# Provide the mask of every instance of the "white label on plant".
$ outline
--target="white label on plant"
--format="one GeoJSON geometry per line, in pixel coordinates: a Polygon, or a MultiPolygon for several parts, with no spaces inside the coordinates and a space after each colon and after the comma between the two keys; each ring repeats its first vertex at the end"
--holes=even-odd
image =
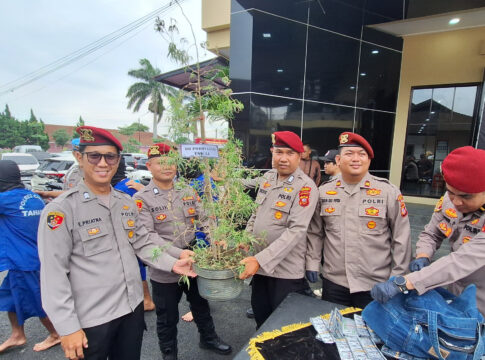
{"type": "Polygon", "coordinates": [[[181,153],[183,158],[201,157],[204,158],[219,158],[218,150],[218,146],[209,144],[181,144],[181,153]]]}

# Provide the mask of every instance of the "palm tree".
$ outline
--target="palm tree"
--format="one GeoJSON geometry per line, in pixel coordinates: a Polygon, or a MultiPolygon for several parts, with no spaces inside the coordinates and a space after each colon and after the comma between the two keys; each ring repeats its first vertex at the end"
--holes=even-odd
{"type": "Polygon", "coordinates": [[[130,70],[127,74],[135,78],[142,80],[131,85],[126,96],[129,100],[127,107],[129,109],[133,107],[133,111],[138,112],[142,104],[148,99],[149,101],[148,109],[153,113],[153,138],[157,139],[157,126],[161,119],[164,109],[162,96],[170,96],[175,94],[175,90],[172,88],[154,80],[155,77],[161,74],[161,71],[157,68],[153,67],[148,59],[141,59],[140,62],[141,68],[130,70]]]}

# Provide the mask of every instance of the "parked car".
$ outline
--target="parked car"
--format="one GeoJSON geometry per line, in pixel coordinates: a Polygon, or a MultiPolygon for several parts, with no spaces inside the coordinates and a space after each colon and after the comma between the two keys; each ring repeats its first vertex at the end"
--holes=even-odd
{"type": "Polygon", "coordinates": [[[143,159],[147,159],[147,155],[146,154],[138,153],[121,153],[121,156],[125,159],[125,163],[127,167],[130,166],[135,170],[138,166],[139,162],[143,159]]]}
{"type": "Polygon", "coordinates": [[[18,166],[21,172],[33,172],[38,168],[39,164],[37,160],[33,155],[25,153],[2,153],[1,156],[2,160],[11,160],[15,162],[18,166]]]}
{"type": "Polygon", "coordinates": [[[43,151],[41,147],[42,146],[36,145],[18,145],[20,146],[16,146],[13,148],[13,152],[20,153],[26,153],[39,152],[43,151]]]}
{"type": "Polygon", "coordinates": [[[137,180],[141,183],[146,186],[150,181],[152,179],[152,175],[150,171],[146,170],[136,169],[136,170],[129,172],[127,172],[127,177],[130,179],[137,180]]]}
{"type": "Polygon", "coordinates": [[[45,188],[46,184],[54,180],[62,181],[62,179],[67,172],[76,162],[74,156],[71,154],[63,154],[62,156],[54,157],[45,160],[43,164],[36,170],[31,180],[32,188],[36,190],[42,190],[45,188]]]}
{"type": "Polygon", "coordinates": [[[35,170],[39,167],[39,163],[35,157],[31,154],[25,153],[4,153],[0,155],[2,160],[11,160],[15,162],[18,166],[20,171],[21,177],[21,181],[29,188],[31,183],[31,178],[32,178],[35,170]]]}

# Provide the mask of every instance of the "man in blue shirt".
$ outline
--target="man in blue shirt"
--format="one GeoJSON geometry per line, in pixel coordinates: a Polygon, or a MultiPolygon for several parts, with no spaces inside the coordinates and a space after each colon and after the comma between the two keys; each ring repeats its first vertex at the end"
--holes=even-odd
{"type": "Polygon", "coordinates": [[[24,188],[21,179],[19,168],[12,160],[0,160],[0,234],[0,271],[9,271],[0,287],[0,311],[7,311],[12,329],[12,335],[0,345],[0,354],[8,348],[24,345],[26,341],[24,326],[25,320],[31,317],[39,317],[41,322],[49,332],[49,336],[42,342],[35,345],[33,351],[43,351],[61,342],[59,336],[42,308],[40,292],[40,265],[37,247],[37,231],[40,215],[44,204],[40,196],[24,188]]]}

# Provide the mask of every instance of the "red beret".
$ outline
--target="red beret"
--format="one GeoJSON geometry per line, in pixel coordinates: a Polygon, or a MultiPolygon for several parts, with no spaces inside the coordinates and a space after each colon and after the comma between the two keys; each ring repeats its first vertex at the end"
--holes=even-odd
{"type": "Polygon", "coordinates": [[[480,149],[476,149],[470,146],[464,146],[456,149],[449,153],[441,165],[442,172],[446,183],[462,192],[473,194],[485,191],[485,181],[483,180],[485,177],[485,151],[480,149]]]}
{"type": "Polygon", "coordinates": [[[339,147],[358,146],[363,148],[367,153],[370,159],[374,159],[374,153],[372,148],[365,138],[355,133],[349,132],[344,132],[339,135],[339,147]]]}
{"type": "Polygon", "coordinates": [[[157,157],[166,154],[171,150],[170,146],[163,143],[157,143],[150,146],[147,153],[149,159],[150,158],[157,157]]]}
{"type": "Polygon", "coordinates": [[[281,131],[272,133],[272,139],[273,147],[288,147],[300,153],[304,152],[303,144],[299,136],[293,132],[289,131],[281,131]]]}
{"type": "Polygon", "coordinates": [[[112,145],[118,148],[119,152],[123,150],[123,147],[119,141],[108,131],[103,129],[90,126],[81,126],[76,129],[76,131],[80,136],[80,145],[96,146],[105,145],[112,145]]]}

